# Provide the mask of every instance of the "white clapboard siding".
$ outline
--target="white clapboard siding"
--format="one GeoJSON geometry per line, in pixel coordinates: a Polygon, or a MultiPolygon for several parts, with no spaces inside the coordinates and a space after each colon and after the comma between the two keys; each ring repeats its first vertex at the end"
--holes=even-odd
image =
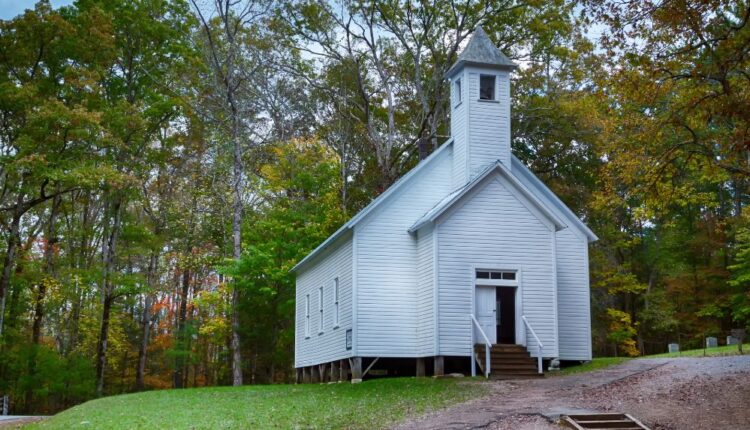
{"type": "Polygon", "coordinates": [[[434,355],[435,335],[434,308],[434,294],[433,233],[434,229],[431,225],[418,231],[417,238],[417,303],[416,307],[417,321],[417,341],[419,354],[425,356],[434,355]]]}
{"type": "Polygon", "coordinates": [[[452,103],[451,122],[451,134],[454,140],[453,185],[456,188],[466,183],[492,162],[499,160],[507,167],[511,168],[510,147],[510,76],[508,71],[471,67],[453,76],[451,88],[452,103]],[[481,74],[496,75],[496,101],[479,100],[479,78],[481,74]],[[456,88],[455,83],[460,78],[463,94],[460,103],[457,102],[456,88]]]}
{"type": "Polygon", "coordinates": [[[452,185],[454,189],[464,185],[468,182],[467,171],[467,122],[467,90],[468,84],[466,78],[466,74],[462,72],[453,77],[451,88],[451,135],[453,138],[453,165],[452,169],[453,183],[452,185]],[[459,103],[459,101],[455,83],[458,79],[461,81],[462,96],[459,103]]]}
{"type": "MultiPolygon", "coordinates": [[[[557,335],[555,315],[554,282],[553,228],[548,221],[538,218],[538,212],[529,209],[531,204],[516,192],[512,192],[512,186],[498,175],[492,175],[477,185],[476,189],[458,202],[455,209],[444,214],[444,218],[438,220],[437,232],[438,250],[438,282],[439,350],[441,355],[470,356],[470,326],[469,314],[473,312],[474,267],[513,269],[520,271],[521,288],[523,299],[523,311],[544,344],[544,357],[557,357],[557,335]]],[[[527,332],[526,336],[530,352],[536,354],[531,334],[527,332]]]]}
{"type": "Polygon", "coordinates": [[[560,342],[559,358],[566,360],[590,360],[592,356],[590,309],[590,293],[588,267],[588,242],[586,229],[553,193],[518,160],[514,159],[514,175],[540,198],[548,208],[567,221],[568,228],[556,233],[556,250],[558,293],[558,326],[560,342]]]}
{"type": "Polygon", "coordinates": [[[421,355],[418,338],[419,316],[415,311],[418,307],[417,239],[406,231],[423,215],[451,191],[451,151],[444,151],[431,161],[432,165],[411,179],[409,184],[391,197],[355,227],[355,239],[357,243],[357,331],[357,355],[362,356],[401,357],[416,357],[421,355]]]}
{"type": "Polygon", "coordinates": [[[592,356],[591,345],[590,299],[589,290],[587,240],[569,228],[556,233],[558,296],[558,311],[560,344],[559,351],[559,358],[565,360],[590,360],[592,356]]]}
{"type": "Polygon", "coordinates": [[[352,350],[346,350],[346,331],[352,328],[352,236],[349,234],[340,239],[315,262],[303,268],[297,274],[296,291],[295,367],[314,365],[352,356],[352,350]],[[337,276],[339,280],[339,326],[334,329],[334,280],[337,276]],[[319,317],[318,294],[320,286],[324,288],[324,309],[323,334],[319,333],[319,317]],[[307,293],[310,295],[310,338],[305,338],[305,302],[307,293]]]}
{"type": "Polygon", "coordinates": [[[510,90],[509,75],[508,71],[486,70],[474,68],[467,69],[469,95],[467,99],[470,105],[467,123],[468,129],[468,138],[469,178],[473,177],[490,163],[500,160],[506,167],[510,168],[510,90]],[[479,100],[479,79],[481,74],[490,74],[496,76],[496,101],[479,100]]]}
{"type": "MultiPolygon", "coordinates": [[[[583,361],[591,357],[587,244],[597,236],[510,152],[510,71],[514,65],[493,47],[481,30],[473,46],[451,70],[451,140],[393,185],[294,267],[297,274],[295,358],[296,367],[312,365],[352,356],[379,357],[470,356],[472,346],[470,314],[474,312],[474,268],[517,270],[523,312],[545,345],[543,356],[583,361]],[[496,76],[495,101],[479,100],[479,80],[482,73],[496,76]],[[333,329],[333,280],[338,276],[340,288],[340,327],[333,329]],[[318,288],[324,286],[325,319],[322,333],[318,333],[318,288]],[[310,294],[311,337],[305,337],[305,295],[310,294]],[[353,350],[346,350],[346,332],[353,329],[353,350]],[[457,79],[461,80],[461,98],[456,91],[457,79]]],[[[520,330],[531,354],[537,356],[538,350],[529,330],[520,330]]]]}

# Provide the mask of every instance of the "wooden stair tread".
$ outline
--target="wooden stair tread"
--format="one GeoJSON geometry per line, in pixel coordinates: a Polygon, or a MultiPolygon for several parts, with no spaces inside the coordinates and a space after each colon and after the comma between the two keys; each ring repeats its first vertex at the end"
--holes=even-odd
{"type": "Polygon", "coordinates": [[[572,415],[563,417],[561,421],[565,424],[574,429],[581,430],[650,430],[645,425],[633,417],[627,414],[611,413],[613,414],[600,414],[578,415],[572,415]]]}
{"type": "MultiPolygon", "coordinates": [[[[496,344],[491,347],[489,352],[490,360],[490,378],[506,380],[509,379],[528,379],[544,377],[544,373],[539,373],[537,359],[532,357],[524,345],[505,344],[496,344]]],[[[483,362],[486,352],[484,344],[476,344],[475,351],[479,360],[483,362]]]]}

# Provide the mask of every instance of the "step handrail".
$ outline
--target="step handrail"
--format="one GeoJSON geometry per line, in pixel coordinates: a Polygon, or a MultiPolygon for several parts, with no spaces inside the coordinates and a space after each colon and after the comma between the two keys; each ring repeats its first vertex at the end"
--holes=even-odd
{"type": "Polygon", "coordinates": [[[522,320],[531,333],[535,340],[538,346],[538,354],[537,358],[538,366],[538,373],[542,374],[543,372],[542,360],[543,352],[543,344],[535,332],[533,328],[527,319],[525,315],[522,315],[522,320]]]}
{"type": "MultiPolygon", "coordinates": [[[[478,330],[482,337],[485,343],[485,367],[484,369],[486,378],[489,378],[490,370],[490,350],[492,345],[487,336],[481,327],[474,314],[470,314],[470,318],[473,324],[478,330]]],[[[472,377],[476,376],[476,358],[474,349],[475,341],[475,337],[473,328],[472,326],[471,335],[471,371],[472,377]]]]}

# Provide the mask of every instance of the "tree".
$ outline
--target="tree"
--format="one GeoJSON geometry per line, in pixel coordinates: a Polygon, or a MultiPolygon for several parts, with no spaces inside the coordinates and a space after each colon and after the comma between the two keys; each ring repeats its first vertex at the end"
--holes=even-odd
{"type": "Polygon", "coordinates": [[[268,161],[261,166],[260,173],[263,180],[259,188],[263,210],[248,218],[244,226],[247,245],[241,259],[227,270],[245,292],[241,305],[244,337],[252,346],[254,354],[251,377],[252,382],[270,382],[291,380],[289,372],[293,357],[295,285],[292,267],[345,221],[340,202],[339,162],[330,150],[315,140],[294,139],[273,144],[268,149],[268,161]]]}
{"type": "MultiPolygon", "coordinates": [[[[252,128],[255,109],[251,100],[243,99],[241,95],[248,96],[251,88],[254,68],[259,66],[244,56],[248,51],[252,52],[253,37],[249,27],[258,27],[269,10],[269,6],[261,1],[249,0],[244,2],[228,0],[216,0],[211,15],[205,15],[195,0],[191,0],[194,8],[200,19],[204,38],[203,47],[211,72],[221,120],[217,125],[221,125],[230,142],[232,158],[232,257],[238,260],[242,254],[241,230],[243,211],[244,178],[246,174],[243,163],[245,153],[252,128]],[[214,13],[217,19],[212,19],[214,13]]],[[[232,293],[232,337],[231,341],[232,355],[232,379],[235,386],[242,385],[243,381],[238,307],[240,290],[235,286],[232,293]]]]}

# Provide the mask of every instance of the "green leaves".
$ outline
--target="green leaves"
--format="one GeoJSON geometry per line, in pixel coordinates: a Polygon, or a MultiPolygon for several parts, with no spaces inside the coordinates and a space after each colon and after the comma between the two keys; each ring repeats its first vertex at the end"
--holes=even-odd
{"type": "Polygon", "coordinates": [[[335,230],[345,220],[341,208],[339,166],[334,155],[318,142],[313,140],[293,140],[274,144],[268,148],[268,161],[259,168],[262,179],[258,187],[261,203],[248,219],[243,229],[244,250],[241,259],[224,270],[242,290],[243,339],[261,347],[266,353],[263,358],[268,365],[283,366],[291,363],[291,346],[293,338],[295,275],[290,272],[293,266],[335,230]]]}
{"type": "MultiPolygon", "coordinates": [[[[750,328],[750,229],[747,225],[742,225],[738,230],[736,235],[737,245],[737,249],[733,265],[728,267],[732,272],[732,279],[728,282],[732,288],[730,303],[732,314],[732,320],[739,325],[746,328],[750,328]]],[[[743,224],[747,223],[747,217],[744,217],[743,224]]]]}

